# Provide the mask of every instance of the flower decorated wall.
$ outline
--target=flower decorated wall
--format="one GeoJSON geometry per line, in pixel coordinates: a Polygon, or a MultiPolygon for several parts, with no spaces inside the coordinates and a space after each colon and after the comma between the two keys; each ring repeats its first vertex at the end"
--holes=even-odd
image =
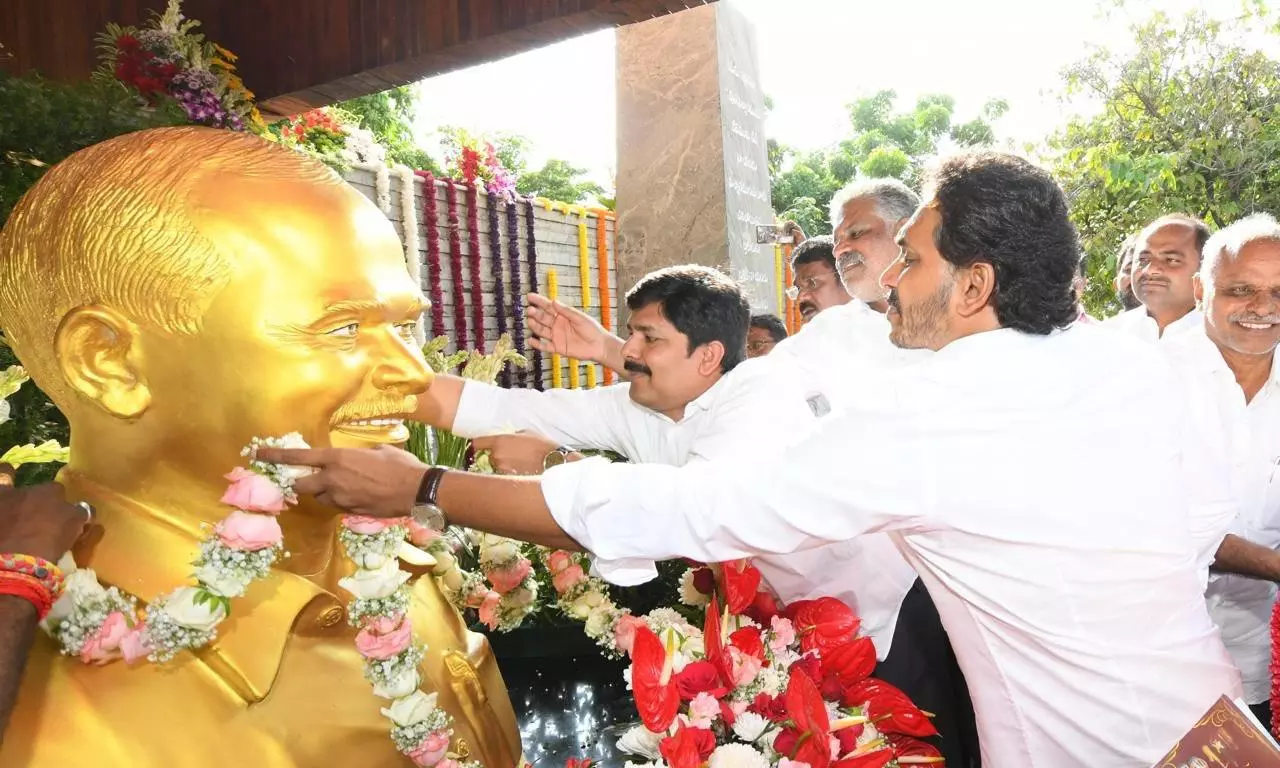
{"type": "Polygon", "coordinates": [[[347,182],[380,206],[392,221],[404,244],[417,253],[417,273],[425,294],[436,306],[422,319],[425,338],[444,335],[453,341],[450,348],[491,351],[501,333],[512,333],[520,351],[530,357],[530,366],[523,370],[508,370],[498,382],[510,386],[584,388],[612,383],[616,378],[599,366],[538,353],[526,345],[523,294],[532,289],[549,296],[553,285],[557,300],[591,315],[616,333],[619,301],[615,259],[616,220],[610,211],[537,199],[490,195],[480,186],[473,194],[466,184],[433,178],[434,222],[429,216],[432,207],[424,196],[428,179],[424,174],[414,174],[412,214],[405,216],[404,173],[380,173],[370,166],[356,166],[342,173],[347,182]],[[406,219],[411,219],[412,231],[406,236],[406,219]],[[490,200],[497,204],[491,218],[490,200]],[[530,222],[534,246],[530,248],[530,222]],[[514,277],[512,265],[520,266],[514,277]],[[537,286],[530,285],[536,273],[537,286]],[[516,234],[513,250],[511,232],[516,234]]]}

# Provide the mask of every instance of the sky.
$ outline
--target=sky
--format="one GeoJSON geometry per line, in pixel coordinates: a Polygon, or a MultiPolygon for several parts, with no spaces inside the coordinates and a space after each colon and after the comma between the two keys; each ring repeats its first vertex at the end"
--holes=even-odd
{"type": "MultiPolygon", "coordinates": [[[[762,88],[776,103],[765,125],[768,136],[800,149],[829,148],[848,134],[847,103],[886,88],[898,92],[898,109],[909,109],[922,93],[944,93],[955,97],[958,122],[974,117],[989,98],[1006,98],[1011,110],[996,126],[998,137],[1017,146],[1042,139],[1063,121],[1065,107],[1057,97],[1063,68],[1087,55],[1090,44],[1125,47],[1129,19],[1143,18],[1156,6],[1173,15],[1197,7],[1219,18],[1237,14],[1242,0],[1130,0],[1117,10],[1115,0],[912,0],[908,3],[877,0],[719,0],[735,7],[756,27],[762,88]]],[[[455,124],[479,133],[514,132],[530,138],[533,168],[552,156],[586,168],[597,181],[611,187],[615,158],[615,31],[595,33],[488,64],[435,77],[420,84],[418,134],[425,146],[433,148],[433,128],[455,124]]],[[[1072,111],[1091,109],[1083,103],[1072,111]]]]}

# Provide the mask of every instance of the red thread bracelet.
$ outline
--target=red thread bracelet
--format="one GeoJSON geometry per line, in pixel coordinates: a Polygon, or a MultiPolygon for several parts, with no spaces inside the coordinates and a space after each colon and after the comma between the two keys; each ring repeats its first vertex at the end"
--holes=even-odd
{"type": "Polygon", "coordinates": [[[8,595],[25,599],[37,609],[38,619],[42,621],[51,610],[54,600],[52,593],[42,581],[30,575],[14,572],[0,571],[0,595],[8,595]]]}

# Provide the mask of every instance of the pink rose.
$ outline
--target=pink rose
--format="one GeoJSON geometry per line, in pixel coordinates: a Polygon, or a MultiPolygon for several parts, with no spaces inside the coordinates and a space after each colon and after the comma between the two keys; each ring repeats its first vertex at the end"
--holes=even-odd
{"type": "Polygon", "coordinates": [[[496,594],[482,584],[476,584],[469,593],[465,596],[464,603],[467,607],[478,609],[490,595],[496,594]]]}
{"type": "Polygon", "coordinates": [[[710,729],[713,721],[721,715],[720,702],[706,692],[701,692],[690,702],[689,709],[690,716],[689,723],[691,727],[706,729],[710,729]]]}
{"type": "Polygon", "coordinates": [[[423,525],[409,518],[404,524],[408,530],[408,537],[410,542],[417,547],[424,547],[441,536],[440,532],[423,525]]]}
{"type": "Polygon", "coordinates": [[[85,663],[104,664],[120,656],[120,644],[129,632],[128,622],[122,612],[116,611],[109,614],[101,626],[89,637],[85,640],[80,652],[81,660],[85,663]]]}
{"type": "Polygon", "coordinates": [[[366,658],[384,660],[396,656],[408,647],[412,639],[411,624],[408,618],[402,614],[393,616],[380,616],[363,627],[357,635],[355,641],[358,652],[366,658]]]}
{"type": "Polygon", "coordinates": [[[358,515],[347,515],[342,518],[342,524],[349,530],[357,534],[372,535],[377,534],[400,521],[394,519],[376,518],[358,515]]]}
{"type": "Polygon", "coordinates": [[[771,620],[771,627],[773,635],[768,644],[775,653],[779,653],[795,642],[796,637],[793,624],[789,619],[779,616],[773,616],[771,620]]]}
{"type": "Polygon", "coordinates": [[[553,577],[553,586],[556,591],[561,594],[565,593],[575,586],[585,581],[587,577],[581,566],[574,564],[556,573],[553,577]]]}
{"type": "Polygon", "coordinates": [[[126,663],[131,664],[138,660],[147,657],[153,649],[144,634],[142,625],[138,625],[128,632],[120,641],[119,649],[126,663]]]}
{"type": "Polygon", "coordinates": [[[734,701],[729,704],[730,709],[736,718],[746,712],[751,705],[751,702],[739,701],[734,701]]]}
{"type": "Polygon", "coordinates": [[[220,540],[226,546],[239,551],[257,551],[282,543],[283,533],[275,517],[263,514],[257,514],[236,510],[227,516],[222,522],[218,523],[215,529],[220,540]]]}
{"type": "Polygon", "coordinates": [[[735,689],[748,685],[755,680],[762,667],[762,662],[753,655],[745,654],[735,647],[729,647],[731,662],[731,677],[735,689]]]}
{"type": "Polygon", "coordinates": [[[571,554],[563,550],[557,550],[550,553],[547,558],[547,564],[548,568],[553,574],[558,573],[566,569],[573,563],[571,554]]]}
{"type": "Polygon", "coordinates": [[[273,514],[278,514],[287,507],[284,491],[267,477],[238,466],[224,478],[232,482],[221,499],[221,502],[242,510],[273,514]]]}
{"type": "Polygon", "coordinates": [[[490,591],[484,599],[478,610],[479,618],[490,630],[496,629],[500,621],[499,612],[499,604],[502,597],[496,592],[490,591]]]}
{"type": "Polygon", "coordinates": [[[506,567],[492,570],[485,575],[497,593],[502,594],[508,593],[520,586],[532,569],[532,563],[526,558],[522,557],[506,567]]]}
{"type": "Polygon", "coordinates": [[[625,653],[630,654],[634,641],[636,632],[639,627],[646,626],[644,621],[631,614],[624,614],[616,621],[614,629],[614,640],[618,648],[625,653]]]}
{"type": "Polygon", "coordinates": [[[444,758],[447,752],[449,744],[449,736],[447,732],[437,731],[427,735],[419,746],[407,754],[413,761],[415,765],[425,767],[437,766],[444,758]]]}

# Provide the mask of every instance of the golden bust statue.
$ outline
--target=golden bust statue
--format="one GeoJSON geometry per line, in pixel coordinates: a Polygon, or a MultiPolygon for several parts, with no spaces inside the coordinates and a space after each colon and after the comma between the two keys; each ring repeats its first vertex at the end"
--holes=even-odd
{"type": "MultiPolygon", "coordinates": [[[[93,503],[106,530],[103,539],[76,560],[143,603],[187,581],[203,526],[225,517],[223,475],[244,461],[238,453],[253,437],[299,432],[313,445],[370,445],[404,440],[403,419],[432,378],[409,333],[425,302],[406,271],[401,244],[390,222],[362,195],[316,161],[251,136],[201,127],[142,131],[84,149],[51,169],[19,203],[0,236],[0,326],[36,382],[57,404],[71,424],[71,461],[60,476],[71,497],[93,503]]],[[[396,751],[362,666],[336,585],[347,562],[336,554],[336,512],[307,499],[280,516],[289,560],[234,605],[214,645],[165,665],[113,663],[99,668],[59,655],[51,639],[37,642],[0,756],[4,766],[391,766],[411,763],[396,751]]],[[[469,632],[430,577],[417,580],[411,612],[416,634],[429,648],[421,670],[425,688],[455,720],[455,742],[487,768],[509,768],[522,760],[518,732],[503,680],[485,638],[469,632]]]]}

